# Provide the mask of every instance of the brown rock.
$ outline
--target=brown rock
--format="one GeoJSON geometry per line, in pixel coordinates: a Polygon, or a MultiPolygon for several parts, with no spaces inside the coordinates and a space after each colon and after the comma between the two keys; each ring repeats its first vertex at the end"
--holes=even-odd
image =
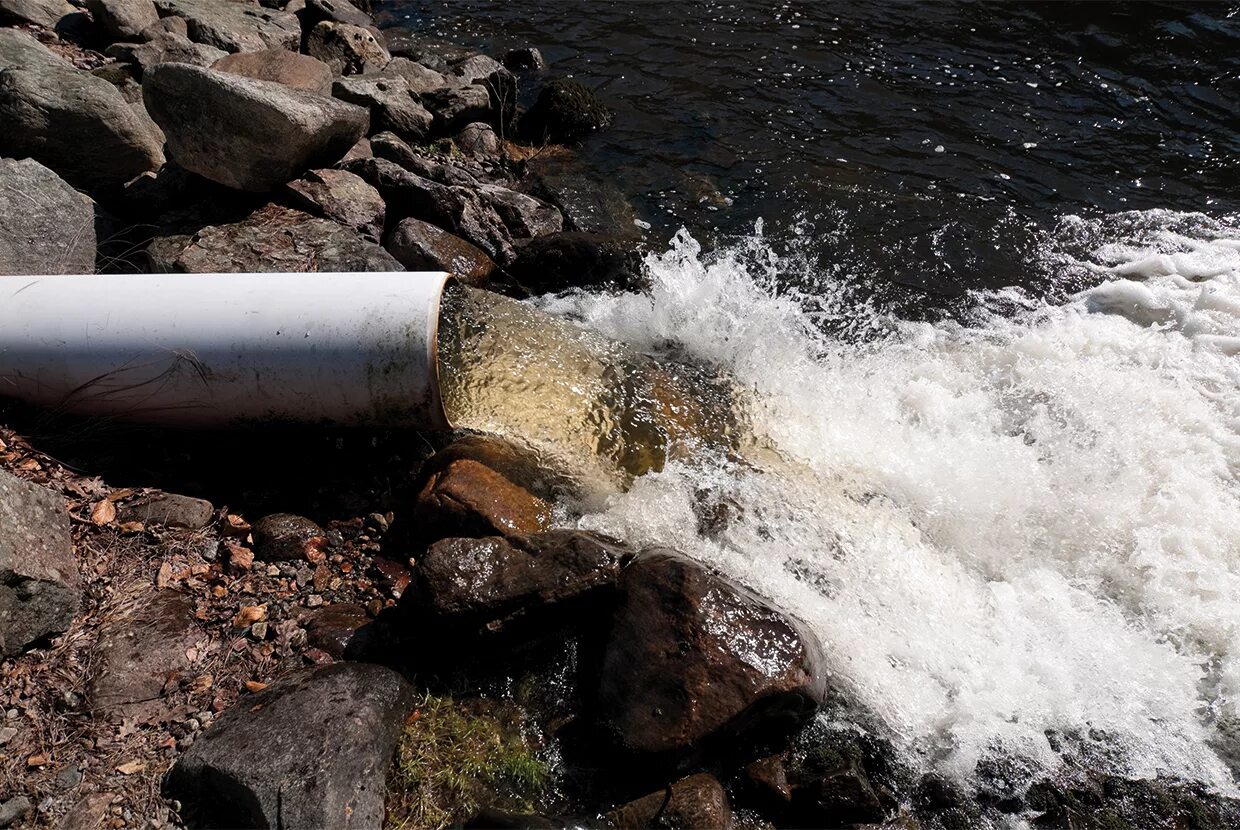
{"type": "Polygon", "coordinates": [[[723,787],[714,777],[707,774],[697,774],[677,781],[664,790],[657,791],[627,804],[607,815],[617,830],[645,830],[649,828],[682,828],[686,830],[729,830],[734,826],[730,805],[723,787]]]}
{"type": "Polygon", "coordinates": [[[378,191],[356,175],[343,170],[323,169],[308,172],[305,176],[286,184],[287,193],[296,207],[354,229],[366,237],[377,241],[381,236],[384,224],[385,205],[378,191]]]}
{"type": "Polygon", "coordinates": [[[307,643],[311,647],[320,649],[338,660],[344,659],[352,641],[359,635],[360,629],[372,623],[366,609],[359,605],[341,603],[324,606],[307,611],[300,619],[301,625],[306,629],[307,643]]]}
{"type": "Polygon", "coordinates": [[[278,513],[263,517],[252,525],[255,555],[260,559],[268,561],[291,560],[310,560],[313,555],[311,551],[318,552],[327,540],[322,528],[309,519],[292,514],[278,513]]]}
{"type": "Polygon", "coordinates": [[[391,56],[373,32],[360,26],[329,21],[318,22],[310,31],[306,43],[306,52],[328,64],[336,74],[349,75],[382,71],[391,60],[391,56]]]}
{"type": "Polygon", "coordinates": [[[754,594],[675,551],[654,548],[643,553],[622,575],[620,604],[605,653],[599,697],[603,720],[613,729],[622,747],[641,753],[680,755],[700,749],[706,740],[727,737],[732,742],[782,735],[800,726],[813,715],[825,694],[826,678],[819,644],[807,630],[754,594]]]}
{"type": "Polygon", "coordinates": [[[527,447],[495,436],[474,434],[462,436],[437,452],[425,462],[420,474],[421,486],[434,474],[443,470],[455,461],[470,459],[490,468],[517,485],[544,499],[553,499],[556,495],[573,491],[576,482],[547,468],[537,453],[527,447]]]}
{"type": "Polygon", "coordinates": [[[431,476],[418,496],[414,512],[414,523],[427,538],[438,539],[454,536],[475,537],[497,535],[505,536],[537,533],[550,528],[551,514],[550,505],[516,485],[498,473],[474,461],[456,461],[431,476]]]}
{"type": "Polygon", "coordinates": [[[151,593],[148,587],[147,593],[130,599],[124,607],[107,614],[100,630],[98,668],[90,683],[89,698],[92,708],[106,718],[132,718],[142,721],[155,721],[170,716],[169,708],[162,699],[166,688],[175,688],[177,678],[190,679],[199,644],[207,638],[196,623],[193,605],[188,598],[174,590],[158,590],[151,593]]]}
{"type": "Polygon", "coordinates": [[[213,69],[259,80],[279,83],[293,88],[330,96],[333,78],[331,68],[316,58],[282,49],[268,49],[254,52],[236,53],[222,58],[211,65],[213,69]]]}
{"type": "Polygon", "coordinates": [[[775,755],[753,761],[744,768],[744,777],[746,782],[763,800],[782,804],[791,803],[792,795],[783,756],[775,755]]]}
{"type": "Polygon", "coordinates": [[[495,269],[495,264],[483,251],[461,238],[421,220],[410,218],[399,222],[388,235],[384,243],[385,247],[408,271],[446,271],[468,285],[484,288],[495,269]]]}
{"type": "Polygon", "coordinates": [[[215,510],[214,506],[206,500],[168,493],[157,493],[130,501],[121,506],[117,512],[117,521],[121,523],[136,522],[197,530],[207,526],[212,520],[215,510]]]}

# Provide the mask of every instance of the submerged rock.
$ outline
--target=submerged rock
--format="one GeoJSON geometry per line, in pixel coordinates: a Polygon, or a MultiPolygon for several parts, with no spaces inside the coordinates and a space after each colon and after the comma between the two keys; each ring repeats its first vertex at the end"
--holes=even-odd
{"type": "Polygon", "coordinates": [[[285,679],[228,710],[180,757],[165,781],[166,794],[183,802],[186,812],[200,824],[218,827],[349,828],[353,830],[380,830],[383,823],[386,774],[404,718],[413,703],[413,688],[396,673],[380,666],[359,663],[337,663],[285,679]]]}
{"type": "Polygon", "coordinates": [[[282,49],[270,49],[252,52],[237,53],[223,57],[211,65],[213,69],[258,80],[274,82],[297,89],[327,95],[331,93],[333,78],[331,68],[316,58],[282,49]]]}
{"type": "Polygon", "coordinates": [[[385,47],[371,30],[359,26],[328,21],[324,21],[315,25],[308,34],[306,48],[308,54],[323,61],[337,74],[350,75],[380,71],[390,62],[391,56],[385,47]]]}
{"type": "Polygon", "coordinates": [[[284,207],[268,205],[238,223],[205,226],[192,234],[177,234],[156,238],[147,249],[147,257],[152,271],[170,273],[210,273],[403,271],[402,265],[381,247],[338,223],[284,207]]]}
{"type": "Polygon", "coordinates": [[[610,125],[613,115],[602,103],[594,92],[579,82],[569,79],[558,79],[548,84],[541,92],[536,102],[521,120],[521,132],[530,139],[539,142],[570,143],[580,141],[594,132],[610,125]]]}
{"type": "Polygon", "coordinates": [[[600,712],[623,748],[640,753],[678,755],[700,749],[704,743],[724,739],[737,743],[791,732],[812,717],[825,695],[826,679],[819,643],[800,625],[746,589],[674,551],[655,549],[643,553],[622,575],[620,604],[606,649],[599,693],[600,712]]]}
{"type": "Polygon", "coordinates": [[[480,287],[485,286],[495,270],[495,264],[483,251],[465,240],[435,226],[417,219],[409,218],[398,223],[385,240],[385,248],[409,271],[447,271],[466,284],[480,287]]]}
{"type": "Polygon", "coordinates": [[[95,271],[96,256],[95,205],[91,199],[75,190],[52,171],[33,159],[13,160],[0,158],[0,217],[4,217],[0,227],[0,274],[87,274],[95,271]]]}
{"type": "Polygon", "coordinates": [[[169,155],[182,167],[219,183],[242,190],[264,191],[291,180],[308,168],[330,164],[342,157],[367,130],[369,119],[366,110],[340,101],[278,84],[181,64],[167,64],[154,67],[144,78],[143,87],[146,106],[167,135],[169,155]]]}
{"type": "Polygon", "coordinates": [[[301,35],[300,23],[295,16],[289,13],[263,7],[247,0],[154,0],[161,16],[175,16],[185,19],[190,40],[230,52],[258,51],[271,48],[280,48],[296,51],[300,45],[301,35]]]}
{"type": "Polygon", "coordinates": [[[356,175],[343,170],[324,169],[310,171],[300,178],[287,184],[286,188],[292,202],[295,206],[314,214],[332,220],[357,231],[367,238],[378,242],[383,232],[386,207],[378,191],[356,175]]]}
{"type": "Polygon", "coordinates": [[[551,519],[550,505],[486,466],[470,460],[462,460],[453,462],[430,476],[417,498],[413,518],[418,531],[428,539],[439,539],[458,536],[469,537],[522,535],[537,533],[549,528],[551,519]]]}
{"type": "Polygon", "coordinates": [[[675,782],[667,787],[624,805],[607,815],[616,830],[643,830],[656,827],[693,828],[701,830],[731,830],[733,823],[731,808],[726,792],[717,779],[705,773],[690,776],[675,782]]]}
{"type": "Polygon", "coordinates": [[[163,164],[163,137],[147,118],[141,117],[112,84],[87,72],[79,71],[22,31],[0,29],[0,156],[33,158],[58,173],[72,185],[88,190],[98,187],[117,186],[146,171],[153,170],[163,164]]]}
{"type": "Polygon", "coordinates": [[[79,606],[81,586],[69,532],[69,517],[61,498],[51,491],[26,482],[0,469],[0,656],[14,656],[43,639],[68,629],[79,606]]]}
{"type": "Polygon", "coordinates": [[[564,214],[567,230],[605,234],[619,238],[635,238],[639,236],[633,209],[621,191],[610,181],[601,177],[578,159],[549,156],[531,159],[527,165],[532,178],[531,192],[556,205],[564,214]]]}

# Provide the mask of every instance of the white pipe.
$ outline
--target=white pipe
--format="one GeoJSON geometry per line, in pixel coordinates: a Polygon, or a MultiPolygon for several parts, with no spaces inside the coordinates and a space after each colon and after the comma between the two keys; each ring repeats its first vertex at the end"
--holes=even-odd
{"type": "Polygon", "coordinates": [[[451,426],[440,399],[436,344],[440,301],[448,273],[179,274],[0,277],[0,394],[83,414],[180,425],[221,425],[278,421],[351,425],[402,426],[437,429],[451,426]]]}

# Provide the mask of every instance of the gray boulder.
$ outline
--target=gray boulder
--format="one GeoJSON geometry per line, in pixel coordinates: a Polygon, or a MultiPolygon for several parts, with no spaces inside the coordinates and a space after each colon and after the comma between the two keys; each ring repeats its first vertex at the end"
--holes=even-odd
{"type": "Polygon", "coordinates": [[[422,102],[434,115],[436,132],[448,134],[454,133],[470,123],[479,121],[486,122],[491,121],[492,107],[490,93],[482,86],[458,81],[437,89],[433,89],[421,95],[422,102]]]}
{"type": "Polygon", "coordinates": [[[324,21],[347,24],[367,29],[378,36],[379,32],[372,17],[347,0],[305,0],[305,7],[300,13],[304,30],[308,32],[317,24],[324,21]]]}
{"type": "Polygon", "coordinates": [[[94,204],[91,199],[75,190],[56,174],[33,159],[13,160],[0,158],[0,218],[0,274],[85,274],[95,272],[96,239],[94,204]]]}
{"type": "Polygon", "coordinates": [[[188,273],[242,272],[329,272],[404,271],[399,262],[380,246],[366,239],[348,227],[295,210],[270,204],[240,222],[207,226],[190,235],[180,234],[156,238],[147,249],[147,257],[152,271],[188,273]]]}
{"type": "Polygon", "coordinates": [[[371,127],[373,131],[389,131],[408,141],[420,142],[428,138],[434,118],[411,92],[405,79],[399,76],[373,75],[356,75],[336,79],[331,91],[335,97],[350,103],[368,107],[371,113],[371,127]]]}
{"type": "Polygon", "coordinates": [[[331,95],[333,76],[331,69],[319,59],[282,49],[270,49],[260,51],[231,54],[216,61],[211,67],[217,70],[255,79],[279,83],[293,88],[325,95],[331,95]]]}
{"type": "Polygon", "coordinates": [[[164,782],[168,795],[181,801],[196,824],[219,827],[340,828],[344,830],[380,830],[383,824],[386,774],[407,712],[413,707],[414,691],[398,674],[384,667],[361,663],[337,663],[287,678],[225,712],[179,759],[164,782]]]}
{"type": "Polygon", "coordinates": [[[24,481],[0,469],[0,656],[15,656],[42,639],[67,630],[79,608],[81,584],[72,550],[68,514],[62,499],[52,491],[24,481]]]}
{"type": "Polygon", "coordinates": [[[85,189],[119,185],[146,171],[157,169],[164,163],[163,136],[127,102],[121,92],[105,80],[77,69],[45,48],[26,33],[15,30],[0,30],[0,125],[0,156],[33,158],[52,169],[73,185],[85,189]]]}
{"type": "Polygon", "coordinates": [[[500,216],[514,238],[523,239],[532,238],[563,231],[563,217],[557,208],[529,195],[491,184],[481,184],[478,189],[482,195],[500,216]]]}
{"type": "Polygon", "coordinates": [[[501,144],[498,136],[490,125],[482,122],[476,122],[467,125],[457,134],[453,140],[458,149],[468,157],[479,160],[490,160],[497,159],[501,154],[501,144]]]}
{"type": "Polygon", "coordinates": [[[152,0],[87,0],[87,7],[96,22],[112,37],[125,40],[138,39],[144,30],[159,22],[159,15],[152,0]]]}
{"type": "Polygon", "coordinates": [[[141,42],[119,42],[108,46],[104,53],[122,62],[133,66],[135,75],[140,78],[152,67],[164,63],[181,63],[202,67],[211,66],[227,56],[227,52],[208,45],[194,42],[184,35],[151,27],[145,30],[146,39],[141,42]]]}
{"type": "Polygon", "coordinates": [[[428,223],[412,218],[407,218],[398,223],[385,240],[385,248],[409,271],[446,271],[467,284],[480,287],[485,286],[495,270],[495,264],[484,252],[469,242],[428,223]]]}
{"type": "Polygon", "coordinates": [[[328,64],[337,74],[350,75],[383,70],[392,58],[384,45],[371,30],[350,24],[325,21],[317,24],[310,30],[306,43],[306,52],[328,64]]]}
{"type": "Polygon", "coordinates": [[[328,165],[338,160],[365,134],[370,119],[366,110],[340,101],[278,84],[182,64],[164,64],[149,70],[143,84],[146,107],[167,136],[169,156],[186,169],[218,183],[241,190],[265,191],[291,180],[308,168],[328,165]]]}
{"type": "Polygon", "coordinates": [[[269,48],[282,48],[296,51],[300,45],[301,35],[300,23],[294,14],[263,7],[259,3],[248,0],[154,0],[161,16],[173,16],[185,19],[189,36],[193,41],[213,46],[228,52],[258,51],[269,48]]]}
{"type": "Polygon", "coordinates": [[[378,241],[382,234],[386,209],[382,198],[376,189],[354,174],[343,170],[323,169],[311,171],[286,185],[288,196],[293,205],[312,214],[332,220],[355,230],[369,239],[378,241]]]}
{"type": "Polygon", "coordinates": [[[452,82],[444,75],[419,63],[403,57],[397,57],[392,59],[382,71],[383,76],[398,76],[403,78],[407,81],[409,90],[414,94],[419,95],[449,86],[452,82]]]}
{"type": "Polygon", "coordinates": [[[74,7],[64,0],[0,0],[0,21],[15,21],[23,23],[33,23],[48,28],[54,28],[62,18],[77,11],[74,7]]]}

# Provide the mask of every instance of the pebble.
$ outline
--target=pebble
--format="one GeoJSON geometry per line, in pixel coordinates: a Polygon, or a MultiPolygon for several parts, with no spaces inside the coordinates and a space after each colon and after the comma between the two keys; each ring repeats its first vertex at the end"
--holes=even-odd
{"type": "Polygon", "coordinates": [[[307,606],[313,608],[323,605],[324,601],[322,596],[317,594],[313,594],[307,597],[306,602],[307,606]]]}
{"type": "Polygon", "coordinates": [[[0,746],[3,746],[10,742],[17,734],[18,730],[14,727],[4,727],[0,729],[0,746]]]}

